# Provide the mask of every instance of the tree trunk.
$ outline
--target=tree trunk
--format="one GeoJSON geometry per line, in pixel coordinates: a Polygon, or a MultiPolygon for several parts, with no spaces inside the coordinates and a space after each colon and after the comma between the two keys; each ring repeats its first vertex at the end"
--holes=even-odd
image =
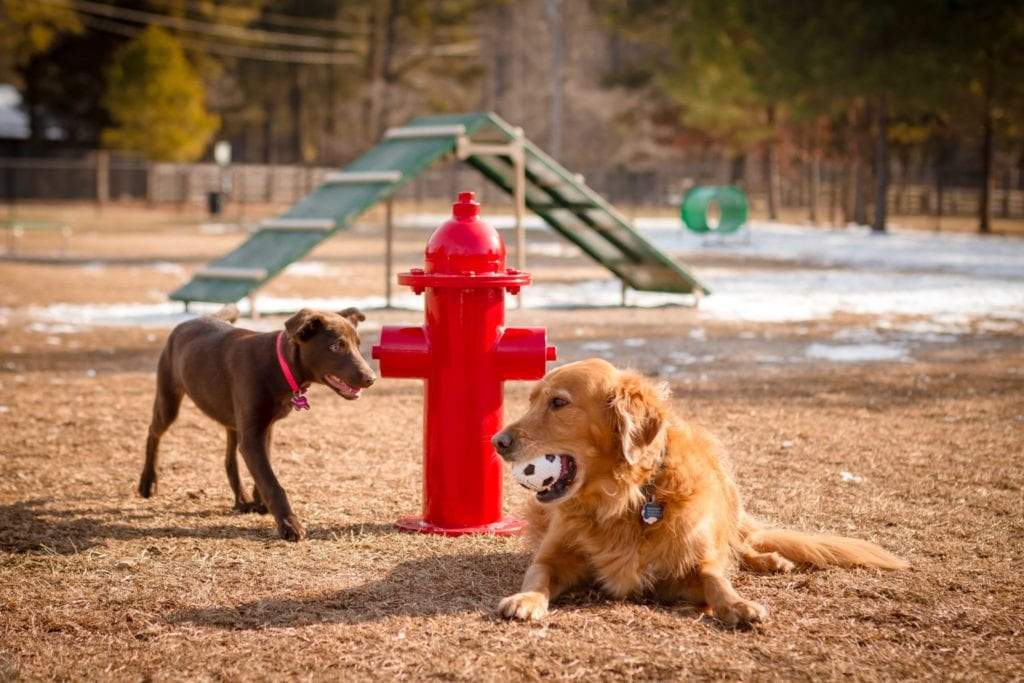
{"type": "Polygon", "coordinates": [[[562,29],[563,21],[563,8],[560,0],[547,0],[547,11],[552,33],[552,57],[551,80],[552,96],[551,109],[551,135],[550,144],[551,156],[556,159],[562,159],[564,112],[563,114],[563,77],[563,44],[564,38],[562,29]]]}
{"type": "Polygon", "coordinates": [[[262,136],[263,150],[263,163],[268,165],[274,162],[274,151],[273,147],[274,137],[274,123],[275,103],[271,100],[267,100],[264,107],[264,115],[262,136]]]}
{"type": "Polygon", "coordinates": [[[876,132],[875,167],[875,207],[872,231],[879,233],[886,231],[888,202],[887,201],[890,175],[888,134],[889,122],[888,118],[887,97],[881,96],[876,105],[876,132]]]}
{"type": "Polygon", "coordinates": [[[866,181],[865,167],[862,148],[859,144],[854,151],[854,166],[852,175],[853,193],[853,222],[858,225],[865,225],[867,222],[867,215],[866,198],[864,189],[866,181]]]}
{"type": "Polygon", "coordinates": [[[730,158],[729,173],[729,184],[736,186],[741,186],[744,184],[746,163],[746,153],[739,153],[730,158]]]}
{"type": "Polygon", "coordinates": [[[829,222],[832,227],[837,227],[837,219],[838,189],[837,185],[839,178],[837,175],[834,163],[828,163],[829,170],[827,174],[829,178],[829,222]]]}
{"type": "Polygon", "coordinates": [[[866,114],[856,107],[851,114],[853,147],[852,152],[852,165],[850,181],[851,185],[852,221],[857,225],[865,225],[867,221],[867,207],[865,187],[867,179],[865,158],[866,152],[865,140],[867,136],[865,129],[866,114]]]}
{"type": "Polygon", "coordinates": [[[378,128],[381,120],[380,111],[384,87],[384,54],[387,37],[388,14],[390,9],[390,3],[386,0],[377,0],[372,5],[363,80],[364,84],[364,92],[362,106],[363,137],[367,140],[376,140],[380,135],[378,128]]]}
{"type": "Polygon", "coordinates": [[[302,114],[303,106],[303,90],[300,77],[300,65],[296,63],[291,65],[290,73],[291,77],[291,85],[289,95],[289,104],[291,117],[292,131],[291,137],[292,157],[295,163],[304,163],[302,114]]]}
{"type": "Polygon", "coordinates": [[[767,211],[769,220],[777,220],[778,216],[775,177],[775,165],[774,142],[773,142],[776,114],[774,105],[770,105],[766,108],[767,124],[770,131],[770,138],[764,142],[763,157],[763,180],[765,188],[767,211]]]}
{"type": "Polygon", "coordinates": [[[390,0],[388,7],[384,31],[384,39],[381,56],[379,77],[380,83],[377,128],[377,135],[375,139],[382,136],[390,124],[392,106],[391,102],[392,86],[396,76],[392,67],[397,41],[397,24],[399,13],[399,0],[390,0]]]}
{"type": "Polygon", "coordinates": [[[982,174],[979,204],[979,233],[986,234],[991,233],[992,206],[993,163],[994,151],[994,126],[992,105],[994,82],[992,49],[988,48],[986,58],[983,101],[983,128],[981,156],[982,160],[982,174]]]}
{"type": "Polygon", "coordinates": [[[809,195],[808,199],[809,211],[809,219],[812,224],[818,223],[818,198],[820,185],[821,169],[821,163],[819,143],[819,131],[818,124],[816,123],[812,132],[810,144],[811,148],[810,152],[809,177],[809,195]]]}

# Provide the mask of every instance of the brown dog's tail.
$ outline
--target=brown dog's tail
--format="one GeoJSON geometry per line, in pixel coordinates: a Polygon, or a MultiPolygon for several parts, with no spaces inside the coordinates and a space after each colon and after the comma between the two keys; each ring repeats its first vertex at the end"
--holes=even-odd
{"type": "Polygon", "coordinates": [[[864,540],[830,535],[813,534],[781,529],[762,527],[747,518],[748,535],[745,541],[758,552],[775,552],[797,564],[822,568],[833,566],[840,567],[871,567],[889,570],[900,570],[910,567],[908,562],[879,546],[864,540]]]}
{"type": "Polygon", "coordinates": [[[209,316],[222,320],[231,324],[235,323],[239,317],[239,310],[235,304],[227,304],[209,316]]]}

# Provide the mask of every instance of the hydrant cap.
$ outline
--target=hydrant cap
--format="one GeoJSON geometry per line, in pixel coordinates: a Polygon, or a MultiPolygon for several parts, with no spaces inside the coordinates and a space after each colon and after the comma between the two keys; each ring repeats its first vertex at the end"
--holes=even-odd
{"type": "Polygon", "coordinates": [[[453,218],[434,232],[427,244],[425,256],[426,273],[463,274],[490,274],[504,271],[506,256],[505,246],[498,232],[478,218],[480,209],[473,192],[461,192],[458,197],[459,201],[453,204],[453,218]]]}

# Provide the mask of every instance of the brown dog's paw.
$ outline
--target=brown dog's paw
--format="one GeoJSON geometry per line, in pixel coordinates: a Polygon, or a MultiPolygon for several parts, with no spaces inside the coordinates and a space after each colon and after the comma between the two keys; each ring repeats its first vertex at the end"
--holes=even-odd
{"type": "Polygon", "coordinates": [[[764,621],[767,617],[767,610],[761,605],[755,602],[743,599],[740,599],[716,611],[716,617],[728,626],[733,626],[749,624],[764,621]]]}
{"type": "Polygon", "coordinates": [[[548,611],[548,599],[539,592],[523,592],[505,598],[498,604],[498,612],[503,618],[520,620],[537,621],[544,617],[548,611]]]}
{"type": "Polygon", "coordinates": [[[262,514],[267,514],[269,510],[264,502],[257,486],[252,486],[252,498],[257,508],[252,511],[262,514]]]}
{"type": "Polygon", "coordinates": [[[306,537],[306,530],[298,518],[293,515],[284,519],[278,520],[278,529],[280,537],[285,540],[294,542],[302,540],[306,537]]]}
{"type": "Polygon", "coordinates": [[[266,507],[262,502],[247,500],[243,500],[241,501],[236,501],[233,507],[234,511],[244,514],[251,513],[266,514],[268,511],[266,507]]]}
{"type": "Polygon", "coordinates": [[[138,489],[139,495],[143,498],[149,498],[155,494],[157,490],[156,482],[156,478],[144,478],[140,481],[138,489]]]}

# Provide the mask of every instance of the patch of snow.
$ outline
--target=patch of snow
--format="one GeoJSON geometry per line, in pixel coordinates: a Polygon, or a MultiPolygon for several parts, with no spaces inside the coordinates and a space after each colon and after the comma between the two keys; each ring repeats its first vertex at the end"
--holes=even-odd
{"type": "MultiPolygon", "coordinates": [[[[875,234],[866,226],[849,226],[841,229],[758,221],[749,222],[749,241],[708,244],[705,237],[686,230],[678,217],[641,217],[631,221],[635,228],[656,246],[672,254],[714,253],[796,261],[826,266],[839,265],[862,268],[943,272],[965,274],[992,279],[1009,279],[1024,281],[1024,240],[999,236],[981,236],[964,233],[942,233],[892,228],[885,234],[875,234]]],[[[450,218],[447,214],[405,214],[399,221],[400,226],[434,230],[450,218]]],[[[514,217],[506,214],[484,215],[484,220],[495,228],[504,229],[514,227],[514,217]]],[[[525,227],[531,230],[549,230],[540,217],[530,214],[524,220],[525,227]]]]}
{"type": "Polygon", "coordinates": [[[185,269],[177,263],[160,261],[162,262],[157,262],[152,265],[152,269],[158,272],[171,275],[182,276],[186,273],[185,269]]]}
{"type": "Polygon", "coordinates": [[[564,242],[534,242],[527,244],[527,255],[533,255],[560,258],[571,258],[579,256],[582,252],[578,247],[564,242]]]}
{"type": "Polygon", "coordinates": [[[607,351],[613,349],[613,344],[602,341],[593,341],[591,342],[587,342],[581,345],[581,348],[588,351],[607,351]]]}
{"type": "Polygon", "coordinates": [[[847,471],[840,471],[839,475],[841,481],[850,483],[854,483],[858,484],[864,481],[863,477],[852,473],[847,471]]]}
{"type": "Polygon", "coordinates": [[[754,270],[708,269],[702,274],[714,293],[701,301],[700,312],[713,318],[754,322],[790,322],[826,319],[837,313],[883,316],[925,316],[939,324],[954,326],[967,325],[973,317],[993,317],[1024,320],[1024,281],[985,280],[961,275],[890,273],[866,271],[754,270]]]}
{"type": "Polygon", "coordinates": [[[221,235],[237,231],[241,228],[238,224],[220,223],[204,223],[199,225],[199,233],[206,235],[221,235]]]}
{"type": "Polygon", "coordinates": [[[627,347],[636,348],[646,345],[646,340],[642,338],[629,338],[624,340],[623,344],[627,347]]]}
{"type": "Polygon", "coordinates": [[[327,277],[336,273],[327,263],[316,261],[298,261],[289,265],[285,270],[285,274],[294,276],[305,277],[327,277]]]}
{"type": "Polygon", "coordinates": [[[703,341],[707,339],[706,331],[702,328],[692,328],[688,334],[689,338],[694,340],[703,341]]]}
{"type": "Polygon", "coordinates": [[[79,333],[87,329],[86,326],[57,323],[32,322],[26,327],[26,331],[53,335],[54,334],[72,334],[79,333]]]}
{"type": "Polygon", "coordinates": [[[837,341],[850,341],[861,342],[878,340],[882,337],[872,328],[858,327],[842,328],[834,334],[832,338],[837,341]]]}
{"type": "Polygon", "coordinates": [[[638,218],[635,223],[643,234],[659,247],[671,253],[701,252],[789,260],[825,265],[841,265],[860,268],[945,272],[973,275],[986,278],[1024,280],[1024,240],[1008,237],[978,235],[962,233],[939,233],[893,228],[886,234],[876,234],[863,225],[836,229],[756,221],[750,223],[749,242],[704,246],[702,237],[682,228],[680,221],[674,218],[638,218]]]}
{"type": "Polygon", "coordinates": [[[909,358],[905,347],[899,344],[864,343],[856,344],[827,344],[815,343],[806,347],[805,354],[808,358],[833,362],[850,363],[881,361],[901,361],[909,358]]]}
{"type": "Polygon", "coordinates": [[[1021,321],[988,320],[979,322],[978,326],[981,330],[996,332],[1012,332],[1018,329],[1021,325],[1021,321]]]}

